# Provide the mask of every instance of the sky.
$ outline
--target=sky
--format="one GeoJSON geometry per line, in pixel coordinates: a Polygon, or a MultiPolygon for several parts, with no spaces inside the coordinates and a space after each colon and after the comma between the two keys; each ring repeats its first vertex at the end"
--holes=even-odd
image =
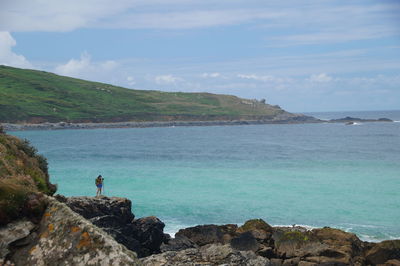
{"type": "Polygon", "coordinates": [[[67,76],[108,83],[134,89],[229,94],[251,99],[266,99],[267,103],[276,104],[291,112],[372,110],[400,110],[400,1],[340,0],[333,1],[321,0],[288,1],[262,0],[67,0],[0,0],[0,64],[17,67],[43,70],[67,76]]]}

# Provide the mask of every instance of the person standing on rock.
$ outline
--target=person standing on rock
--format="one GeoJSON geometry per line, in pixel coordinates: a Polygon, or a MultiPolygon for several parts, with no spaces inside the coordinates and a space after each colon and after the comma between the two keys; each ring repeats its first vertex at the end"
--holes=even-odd
{"type": "Polygon", "coordinates": [[[98,196],[102,194],[103,185],[104,177],[103,179],[101,175],[100,175],[96,178],[95,182],[97,189],[96,196],[98,196]]]}

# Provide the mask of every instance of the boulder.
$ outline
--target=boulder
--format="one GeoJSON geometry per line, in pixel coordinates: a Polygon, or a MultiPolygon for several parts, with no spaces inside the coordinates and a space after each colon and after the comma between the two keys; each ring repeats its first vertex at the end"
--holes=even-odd
{"type": "Polygon", "coordinates": [[[249,232],[245,232],[234,238],[230,241],[230,243],[231,247],[237,250],[245,251],[250,250],[254,252],[255,252],[259,249],[260,245],[258,243],[256,239],[252,233],[248,231],[249,232]]]}
{"type": "Polygon", "coordinates": [[[28,245],[17,249],[9,259],[17,265],[139,265],[136,254],[125,247],[119,244],[110,236],[74,212],[64,204],[49,197],[49,203],[37,230],[37,237],[31,241],[28,245]]]}
{"type": "Polygon", "coordinates": [[[261,219],[253,219],[247,221],[240,227],[239,227],[237,231],[238,233],[251,232],[254,237],[259,241],[262,242],[269,243],[272,236],[273,230],[273,228],[263,220],[261,219]]]}
{"type": "Polygon", "coordinates": [[[131,210],[131,201],[125,198],[113,197],[108,197],[103,196],[99,197],[68,197],[65,202],[71,209],[84,217],[84,218],[89,219],[97,217],[108,216],[113,216],[119,219],[115,220],[122,224],[130,223],[134,218],[134,216],[131,210]]]}
{"type": "Polygon", "coordinates": [[[312,230],[313,236],[323,244],[330,247],[323,251],[318,254],[332,259],[329,261],[333,261],[339,263],[351,264],[360,263],[364,263],[362,256],[363,250],[364,248],[363,243],[355,234],[342,231],[342,230],[326,227],[325,228],[317,229],[312,230]]]}
{"type": "Polygon", "coordinates": [[[362,257],[363,243],[353,234],[336,229],[329,228],[315,229],[311,231],[297,231],[295,227],[291,230],[275,230],[273,236],[275,243],[275,251],[278,257],[283,259],[300,258],[304,261],[320,264],[324,263],[347,264],[364,264],[364,258],[362,257]]]}
{"type": "Polygon", "coordinates": [[[166,237],[163,232],[165,225],[162,221],[156,217],[152,216],[138,219],[133,221],[132,225],[134,229],[136,239],[140,241],[141,247],[140,252],[140,257],[147,256],[155,253],[159,253],[161,244],[166,241],[166,237]]]}
{"type": "Polygon", "coordinates": [[[9,249],[11,245],[19,240],[23,240],[24,238],[28,237],[31,232],[32,228],[33,230],[35,226],[32,222],[25,220],[22,220],[18,221],[12,222],[6,225],[7,226],[0,227],[0,259],[5,259],[8,254],[11,253],[9,249]]]}
{"type": "Polygon", "coordinates": [[[161,252],[172,251],[178,251],[190,248],[198,248],[198,246],[186,237],[185,236],[182,236],[174,238],[168,240],[167,242],[162,244],[160,248],[161,252]]]}
{"type": "Polygon", "coordinates": [[[170,251],[140,259],[143,265],[173,266],[171,265],[182,266],[207,265],[231,265],[233,266],[238,265],[261,266],[272,265],[268,259],[257,255],[251,251],[240,251],[233,249],[230,245],[210,244],[201,247],[197,249],[193,248],[187,249],[180,251],[170,251]]]}
{"type": "Polygon", "coordinates": [[[163,233],[164,223],[155,217],[146,217],[135,220],[131,208],[131,201],[125,198],[111,197],[66,197],[57,195],[56,198],[60,201],[65,203],[73,210],[109,234],[118,242],[122,244],[129,249],[136,252],[139,257],[147,256],[153,254],[159,253],[161,244],[167,240],[167,236],[163,233]]]}
{"type": "Polygon", "coordinates": [[[208,244],[219,243],[224,244],[229,243],[230,240],[237,235],[236,231],[238,225],[228,224],[226,225],[201,225],[193,227],[182,229],[177,232],[175,236],[177,238],[181,237],[185,237],[194,243],[199,246],[203,246],[208,244]]]}
{"type": "MultiPolygon", "coordinates": [[[[393,260],[400,260],[400,240],[386,240],[388,241],[383,241],[379,243],[377,243],[370,249],[366,252],[366,259],[367,263],[372,264],[384,264],[388,261],[393,260]]],[[[392,261],[392,266],[394,262],[392,261]]]]}

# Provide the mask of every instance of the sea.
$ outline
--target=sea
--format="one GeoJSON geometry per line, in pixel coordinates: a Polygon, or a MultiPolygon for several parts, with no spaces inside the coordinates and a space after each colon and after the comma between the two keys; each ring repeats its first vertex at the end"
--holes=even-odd
{"type": "Polygon", "coordinates": [[[96,196],[95,178],[100,174],[105,178],[104,194],[108,196],[126,197],[130,199],[135,217],[156,216],[165,223],[165,232],[174,235],[179,229],[201,224],[243,224],[247,219],[261,218],[271,225],[284,226],[301,225],[309,228],[329,226],[357,234],[362,240],[375,241],[400,238],[400,111],[310,113],[306,114],[324,119],[341,118],[348,116],[366,118],[391,118],[395,123],[357,123],[351,126],[340,123],[302,124],[284,124],[223,126],[144,128],[59,130],[37,131],[15,131],[9,133],[28,140],[48,159],[51,182],[58,184],[58,193],[68,196],[96,196]]]}

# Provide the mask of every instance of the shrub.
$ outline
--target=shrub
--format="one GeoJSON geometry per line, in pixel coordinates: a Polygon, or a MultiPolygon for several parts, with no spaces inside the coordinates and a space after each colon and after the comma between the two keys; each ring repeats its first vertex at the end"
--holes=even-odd
{"type": "Polygon", "coordinates": [[[25,139],[18,143],[18,148],[22,150],[25,154],[31,157],[34,157],[36,155],[37,151],[37,149],[30,144],[29,140],[25,139]]]}
{"type": "Polygon", "coordinates": [[[6,133],[4,128],[0,123],[0,134],[5,134],[6,133]]]}
{"type": "Polygon", "coordinates": [[[23,176],[19,176],[17,177],[0,179],[0,226],[8,223],[16,219],[26,217],[30,219],[34,222],[38,222],[43,214],[48,203],[42,193],[37,193],[36,187],[33,183],[31,179],[23,176]]]}
{"type": "Polygon", "coordinates": [[[47,177],[48,175],[48,163],[46,157],[45,157],[42,155],[39,154],[35,156],[38,162],[39,169],[40,168],[43,172],[43,174],[44,172],[47,177]]]}
{"type": "Polygon", "coordinates": [[[0,179],[0,224],[6,224],[10,221],[15,219],[19,217],[23,211],[24,206],[29,194],[31,191],[26,187],[10,179],[0,179]]]}

